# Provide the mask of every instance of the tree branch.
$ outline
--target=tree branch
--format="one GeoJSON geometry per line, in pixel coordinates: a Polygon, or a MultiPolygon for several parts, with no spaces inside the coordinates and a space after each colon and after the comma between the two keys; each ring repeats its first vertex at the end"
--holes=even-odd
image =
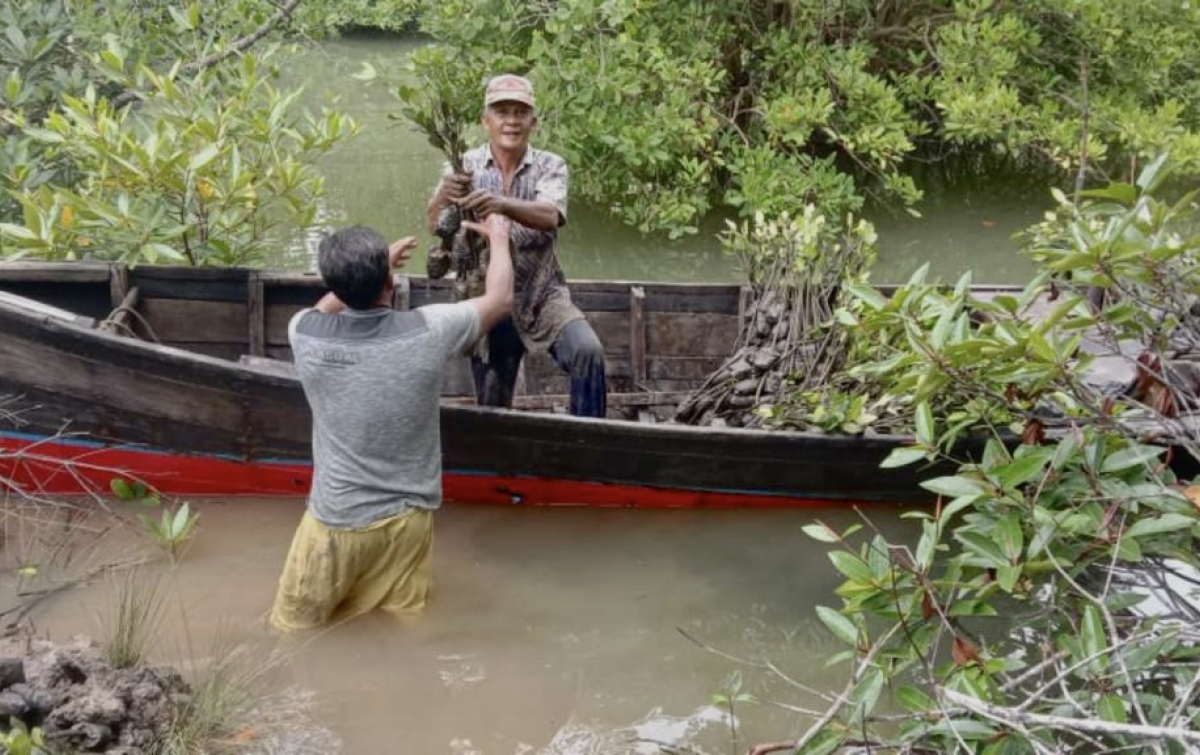
{"type": "Polygon", "coordinates": [[[948,702],[984,717],[1006,725],[1023,724],[1048,727],[1055,730],[1129,736],[1145,740],[1173,740],[1187,744],[1200,745],[1200,732],[1177,728],[1136,724],[1124,724],[1094,719],[1081,719],[1032,713],[990,704],[973,697],[943,687],[939,692],[948,702]]]}
{"type": "Polygon", "coordinates": [[[1075,181],[1074,202],[1078,205],[1081,199],[1081,193],[1084,188],[1088,166],[1088,148],[1090,108],[1089,87],[1089,62],[1086,47],[1081,53],[1079,64],[1082,93],[1080,155],[1080,162],[1075,181]]]}
{"type": "MultiPolygon", "coordinates": [[[[198,73],[248,49],[270,33],[284,21],[289,18],[302,0],[289,0],[286,4],[279,7],[273,16],[252,32],[240,38],[226,49],[183,66],[180,70],[180,74],[191,75],[198,73]]],[[[110,102],[114,108],[123,107],[141,96],[141,92],[135,89],[128,89],[117,96],[110,102]]]]}

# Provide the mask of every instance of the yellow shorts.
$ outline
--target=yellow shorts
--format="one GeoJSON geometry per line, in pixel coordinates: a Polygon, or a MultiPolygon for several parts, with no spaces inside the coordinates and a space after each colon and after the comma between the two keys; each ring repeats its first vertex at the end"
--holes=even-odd
{"type": "Polygon", "coordinates": [[[380,520],[363,529],[347,530],[330,528],[314,518],[306,511],[295,533],[280,582],[271,617],[272,627],[284,632],[317,627],[331,620],[343,620],[378,608],[402,613],[419,612],[425,607],[431,582],[432,511],[411,509],[398,515],[380,520]]]}

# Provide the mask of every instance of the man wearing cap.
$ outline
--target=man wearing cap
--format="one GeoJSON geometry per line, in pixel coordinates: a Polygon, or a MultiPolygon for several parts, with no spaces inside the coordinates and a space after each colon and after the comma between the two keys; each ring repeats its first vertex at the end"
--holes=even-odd
{"type": "Polygon", "coordinates": [[[476,398],[481,405],[511,407],[517,375],[525,352],[545,350],[570,377],[570,413],[579,416],[604,417],[606,412],[606,376],[602,344],[580,310],[573,304],[556,254],[558,228],[566,223],[568,171],[565,161],[558,155],[530,147],[530,137],[537,124],[536,103],[532,85],[524,76],[504,75],[493,77],[486,85],[482,125],[489,137],[488,143],[463,154],[464,175],[446,170],[426,210],[431,232],[441,211],[452,202],[483,217],[497,212],[511,219],[511,248],[515,272],[513,314],[488,333],[486,348],[471,357],[476,398]]]}

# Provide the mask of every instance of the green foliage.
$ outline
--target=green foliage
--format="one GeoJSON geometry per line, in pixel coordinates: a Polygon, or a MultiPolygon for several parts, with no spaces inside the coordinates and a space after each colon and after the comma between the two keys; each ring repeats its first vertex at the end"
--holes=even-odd
{"type": "Polygon", "coordinates": [[[199,514],[191,510],[187,501],[174,507],[164,506],[157,520],[147,515],[142,515],[140,518],[146,530],[158,546],[168,554],[173,561],[177,561],[182,555],[194,534],[199,514]]]}
{"type": "Polygon", "coordinates": [[[419,0],[309,0],[301,5],[297,12],[300,25],[316,34],[366,28],[395,32],[408,31],[416,25],[419,0]]]}
{"type": "Polygon", "coordinates": [[[144,506],[155,506],[159,504],[159,497],[157,492],[148,487],[145,483],[139,480],[131,481],[118,477],[110,480],[110,488],[116,497],[123,502],[144,506]]]}
{"type": "Polygon", "coordinates": [[[837,657],[851,663],[850,692],[824,728],[810,730],[801,741],[826,744],[867,737],[907,752],[1155,751],[1182,754],[1197,743],[1195,681],[1200,675],[1200,603],[1192,583],[1200,569],[1200,520],[1197,491],[1177,481],[1167,462],[1170,453],[1197,455],[1195,431],[1175,418],[1196,405],[1196,388],[1174,360],[1194,342],[1200,239],[1190,236],[1198,217],[1191,198],[1163,203],[1155,193],[1166,173],[1161,160],[1145,170],[1137,186],[1113,185],[1073,203],[1060,196],[1060,207],[1030,234],[1030,250],[1046,271],[1020,296],[973,300],[963,280],[954,292],[929,287],[919,275],[890,299],[862,290],[855,314],[863,332],[862,362],[852,370],[885,395],[902,396],[915,434],[913,446],[896,450],[883,466],[895,467],[942,457],[960,462],[957,473],[921,483],[940,498],[935,510],[908,513],[921,527],[914,544],[893,543],[876,531],[865,538],[815,523],[805,529],[810,538],[834,545],[828,556],[843,578],[840,609],[819,608],[818,617],[849,650],[837,657]],[[1121,355],[1138,369],[1136,382],[1118,389],[1099,385],[1085,374],[1097,359],[1121,355]],[[1099,287],[1118,299],[1101,310],[1087,306],[1084,286],[1099,287]],[[911,715],[894,728],[884,713],[885,691],[911,715]],[[1147,400],[1156,385],[1170,401],[1147,400]],[[970,458],[958,457],[968,441],[976,444],[970,458]],[[1012,419],[1024,442],[1005,430],[1012,419]]]}
{"type": "MultiPolygon", "coordinates": [[[[528,72],[538,87],[542,142],[564,154],[572,166],[575,194],[603,204],[630,226],[679,234],[695,233],[698,218],[719,206],[774,216],[812,201],[831,217],[857,210],[872,193],[910,206],[921,198],[910,174],[911,158],[934,161],[954,152],[998,153],[1021,167],[1051,166],[1069,175],[1078,170],[1086,122],[1089,174],[1116,175],[1167,148],[1185,173],[1200,171],[1200,9],[1193,4],[1098,0],[855,2],[779,2],[710,3],[699,0],[564,0],[550,4],[528,0],[421,0],[420,27],[438,43],[492,61],[505,56],[520,62],[505,67],[528,72]]],[[[500,70],[473,70],[476,80],[500,70]]]]}
{"type": "Polygon", "coordinates": [[[48,755],[41,727],[35,727],[30,729],[19,719],[14,718],[10,720],[8,732],[0,733],[0,746],[7,755],[48,755]]]}
{"type": "Polygon", "coordinates": [[[479,120],[486,70],[506,70],[514,61],[486,60],[473,52],[432,45],[417,50],[410,56],[408,64],[408,80],[397,89],[402,105],[402,114],[415,128],[426,136],[433,147],[444,154],[455,171],[462,171],[461,157],[467,149],[470,130],[479,120]]]}
{"type": "Polygon", "coordinates": [[[282,93],[273,86],[272,45],[233,55],[228,47],[273,16],[274,6],[254,0],[227,0],[206,4],[138,3],[126,0],[101,6],[82,0],[63,0],[37,11],[5,9],[13,22],[0,49],[0,72],[5,82],[3,182],[16,206],[1,207],[0,250],[5,256],[230,265],[253,263],[263,256],[271,228],[309,223],[322,186],[310,163],[357,127],[350,119],[327,109],[319,117],[295,112],[296,91],[282,93]]]}
{"type": "Polygon", "coordinates": [[[168,554],[172,561],[178,561],[195,533],[199,513],[191,510],[188,503],[184,502],[173,505],[162,504],[159,494],[140,481],[131,482],[121,478],[114,478],[109,485],[119,500],[140,507],[162,507],[157,518],[143,513],[138,516],[144,528],[158,547],[168,554]]]}

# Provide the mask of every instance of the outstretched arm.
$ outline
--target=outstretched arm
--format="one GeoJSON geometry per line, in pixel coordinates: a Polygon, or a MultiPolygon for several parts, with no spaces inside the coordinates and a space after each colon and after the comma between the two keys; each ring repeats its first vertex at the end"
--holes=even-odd
{"type": "Polygon", "coordinates": [[[470,192],[461,202],[462,209],[473,210],[482,215],[501,214],[522,225],[538,231],[553,231],[562,225],[563,219],[558,208],[553,202],[545,200],[522,200],[499,195],[485,189],[470,192]]]}
{"type": "Polygon", "coordinates": [[[477,310],[480,320],[480,333],[486,333],[510,313],[513,301],[513,267],[511,258],[509,237],[511,229],[511,221],[503,215],[493,213],[482,223],[467,222],[463,225],[487,239],[490,247],[490,258],[487,266],[484,295],[468,300],[477,310]]]}

